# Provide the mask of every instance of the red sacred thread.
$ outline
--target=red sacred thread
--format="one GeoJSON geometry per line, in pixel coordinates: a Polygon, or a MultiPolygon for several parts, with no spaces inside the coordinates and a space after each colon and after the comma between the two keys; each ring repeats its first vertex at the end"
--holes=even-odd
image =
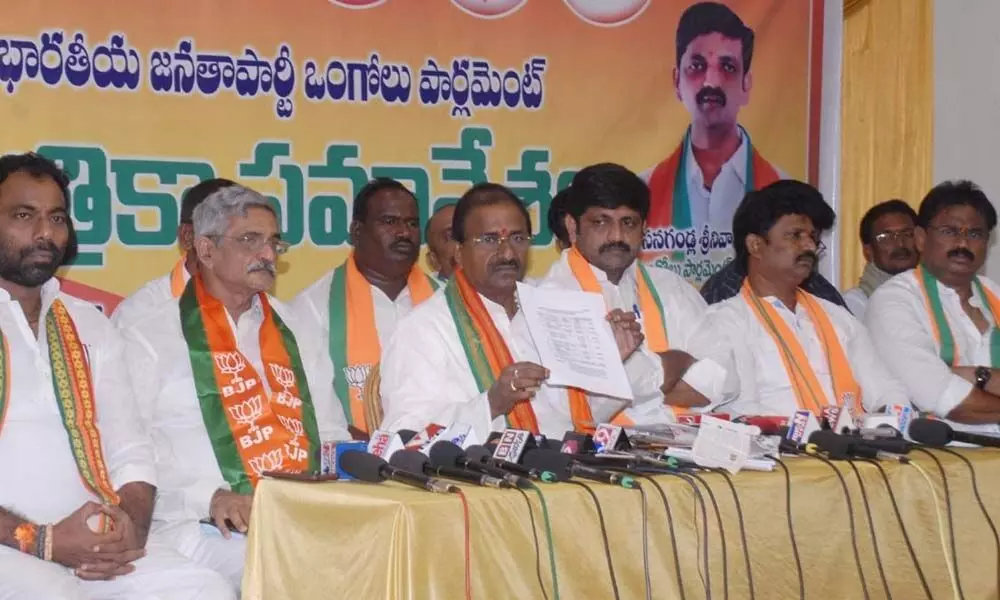
{"type": "Polygon", "coordinates": [[[469,505],[465,494],[459,489],[454,492],[457,493],[462,502],[464,517],[464,557],[465,579],[465,596],[466,600],[471,600],[472,596],[471,589],[471,531],[469,505]]]}

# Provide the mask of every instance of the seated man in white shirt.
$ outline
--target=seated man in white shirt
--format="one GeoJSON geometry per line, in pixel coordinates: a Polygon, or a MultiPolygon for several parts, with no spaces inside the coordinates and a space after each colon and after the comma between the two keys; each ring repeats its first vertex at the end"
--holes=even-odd
{"type": "Polygon", "coordinates": [[[845,309],[805,292],[799,285],[808,277],[824,248],[819,237],[833,226],[836,215],[816,189],[798,181],[784,180],[748,194],[734,216],[733,227],[738,254],[736,258],[749,272],[739,295],[709,307],[688,350],[698,358],[709,358],[725,368],[728,375],[722,394],[712,399],[714,410],[745,415],[791,416],[796,410],[809,410],[820,418],[825,408],[849,406],[855,414],[890,404],[907,404],[906,392],[886,368],[874,348],[863,325],[845,309]]]}
{"type": "Polygon", "coordinates": [[[914,235],[917,213],[903,200],[895,199],[878,204],[867,211],[861,221],[859,229],[864,256],[867,262],[857,287],[849,289],[842,295],[848,307],[857,319],[863,322],[869,299],[877,288],[895,275],[914,268],[920,260],[915,246],[914,235]]]}
{"type": "Polygon", "coordinates": [[[879,288],[870,300],[866,321],[876,348],[897,377],[905,383],[916,407],[951,420],[963,429],[988,433],[1000,433],[1000,377],[996,374],[1000,363],[1000,328],[1000,285],[977,274],[987,258],[990,235],[997,223],[997,213],[986,195],[970,181],[944,182],[927,193],[919,208],[916,233],[916,245],[921,254],[921,264],[915,269],[897,276],[879,288]]]}
{"type": "Polygon", "coordinates": [[[309,329],[321,334],[321,342],[327,349],[334,368],[333,384],[349,424],[360,433],[368,433],[362,393],[372,368],[380,363],[382,349],[388,342],[401,318],[419,304],[432,296],[438,284],[417,265],[420,246],[419,207],[415,196],[400,182],[386,178],[378,178],[366,185],[355,198],[350,233],[354,249],[345,262],[325,275],[298,295],[291,305],[309,329]]]}
{"type": "Polygon", "coordinates": [[[425,227],[424,237],[428,248],[427,259],[430,266],[439,285],[444,285],[453,272],[456,265],[454,255],[455,247],[451,233],[455,204],[449,204],[437,209],[428,221],[425,227]]]}
{"type": "Polygon", "coordinates": [[[181,202],[180,221],[177,231],[177,239],[182,255],[170,272],[145,284],[138,290],[119,304],[112,314],[112,322],[119,328],[127,327],[160,304],[179,297],[188,281],[197,268],[197,259],[192,251],[194,239],[192,219],[194,210],[207,196],[221,188],[236,184],[232,181],[221,177],[200,182],[186,192],[181,202]]]}
{"type": "Polygon", "coordinates": [[[289,246],[281,240],[276,215],[264,195],[235,184],[216,191],[195,209],[193,221],[198,269],[178,300],[165,303],[122,332],[126,342],[126,355],[142,417],[151,429],[156,454],[160,490],[154,516],[153,534],[193,560],[223,574],[235,590],[240,586],[253,492],[262,474],[269,471],[294,472],[317,471],[320,442],[349,438],[339,402],[333,397],[331,363],[312,331],[296,319],[294,312],[265,293],[275,285],[276,260],[289,246]]]}
{"type": "Polygon", "coordinates": [[[616,422],[628,425],[674,421],[674,411],[664,404],[685,408],[706,405],[715,388],[721,388],[726,374],[709,360],[697,361],[684,350],[707,306],[697,290],[681,277],[668,270],[644,265],[637,259],[641,249],[645,220],[649,211],[649,190],[639,177],[624,167],[607,163],[587,167],[576,174],[566,196],[564,228],[572,244],[553,265],[539,286],[574,289],[603,294],[607,308],[634,312],[641,321],[645,342],[625,363],[637,404],[617,417],[616,422]]]}
{"type": "Polygon", "coordinates": [[[49,159],[33,154],[0,157],[0,364],[0,466],[0,597],[8,600],[75,599],[236,599],[220,576],[194,564],[162,544],[147,540],[156,487],[153,451],[132,403],[120,338],[108,319],[89,303],[64,294],[54,274],[60,265],[71,261],[76,251],[76,239],[68,212],[68,178],[49,159]]]}
{"type": "MultiPolygon", "coordinates": [[[[477,439],[484,442],[490,432],[507,426],[558,437],[568,430],[584,430],[596,422],[604,422],[621,409],[621,401],[592,407],[586,395],[546,385],[547,371],[537,364],[537,354],[517,304],[516,283],[523,278],[528,251],[532,240],[530,218],[522,202],[507,188],[493,183],[476,184],[457,202],[452,233],[458,245],[458,267],[445,288],[403,320],[385,351],[382,366],[381,395],[385,413],[383,430],[421,429],[432,423],[447,425],[460,423],[471,426],[477,439]]],[[[641,333],[633,315],[615,310],[609,316],[623,361],[641,344],[641,333]]]]}

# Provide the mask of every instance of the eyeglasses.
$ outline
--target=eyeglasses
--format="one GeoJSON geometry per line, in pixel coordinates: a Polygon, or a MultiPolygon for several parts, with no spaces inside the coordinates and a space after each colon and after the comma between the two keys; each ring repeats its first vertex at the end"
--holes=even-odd
{"type": "Polygon", "coordinates": [[[512,247],[520,249],[526,248],[530,245],[532,238],[531,234],[521,233],[515,233],[505,236],[494,233],[487,233],[471,238],[471,241],[478,246],[486,248],[498,248],[505,242],[509,242],[512,247]]]}
{"type": "Polygon", "coordinates": [[[827,246],[819,239],[818,235],[808,233],[800,230],[800,231],[787,232],[783,236],[784,239],[794,242],[799,245],[801,245],[807,240],[811,241],[815,247],[817,255],[822,255],[826,252],[827,246]]]}
{"type": "Polygon", "coordinates": [[[289,250],[290,244],[282,240],[274,238],[269,238],[257,233],[249,233],[241,236],[228,236],[222,235],[210,236],[215,238],[232,240],[242,247],[248,253],[255,254],[261,251],[268,244],[276,255],[283,255],[289,250]]]}
{"type": "Polygon", "coordinates": [[[983,228],[962,228],[951,226],[930,226],[928,229],[936,232],[943,237],[953,240],[961,238],[970,241],[981,241],[988,238],[988,231],[983,228]]]}
{"type": "Polygon", "coordinates": [[[906,229],[893,231],[886,231],[875,235],[874,240],[878,245],[887,246],[897,243],[909,241],[914,238],[914,231],[911,227],[906,229]]]}

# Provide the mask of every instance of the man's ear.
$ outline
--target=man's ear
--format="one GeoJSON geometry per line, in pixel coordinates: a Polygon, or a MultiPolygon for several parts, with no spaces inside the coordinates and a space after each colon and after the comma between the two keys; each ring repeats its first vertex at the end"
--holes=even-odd
{"type": "Polygon", "coordinates": [[[578,221],[571,215],[567,214],[563,216],[564,225],[568,234],[571,245],[575,246],[577,241],[578,231],[578,221]]]}
{"type": "Polygon", "coordinates": [[[196,253],[199,262],[209,268],[214,264],[214,252],[218,249],[214,242],[209,237],[201,236],[194,239],[193,249],[196,253]]]}
{"type": "Polygon", "coordinates": [[[748,255],[758,259],[763,251],[763,247],[766,242],[764,238],[756,234],[749,234],[745,240],[745,244],[748,255]]]}

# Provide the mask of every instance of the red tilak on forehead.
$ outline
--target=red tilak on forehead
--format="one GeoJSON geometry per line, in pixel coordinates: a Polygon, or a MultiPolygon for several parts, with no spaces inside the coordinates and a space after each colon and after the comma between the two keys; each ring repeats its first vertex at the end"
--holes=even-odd
{"type": "Polygon", "coordinates": [[[506,228],[501,228],[499,234],[503,237],[507,237],[511,231],[506,228]]]}

